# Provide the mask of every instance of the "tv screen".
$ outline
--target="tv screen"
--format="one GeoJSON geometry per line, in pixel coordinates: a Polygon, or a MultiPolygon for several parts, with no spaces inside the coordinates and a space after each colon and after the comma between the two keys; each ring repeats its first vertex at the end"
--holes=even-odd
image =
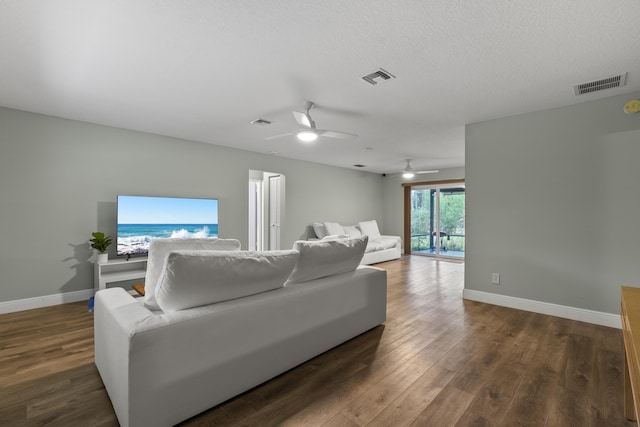
{"type": "Polygon", "coordinates": [[[168,197],[130,196],[119,195],[117,201],[117,252],[118,256],[142,255],[147,254],[150,241],[157,238],[218,238],[218,199],[168,197]]]}

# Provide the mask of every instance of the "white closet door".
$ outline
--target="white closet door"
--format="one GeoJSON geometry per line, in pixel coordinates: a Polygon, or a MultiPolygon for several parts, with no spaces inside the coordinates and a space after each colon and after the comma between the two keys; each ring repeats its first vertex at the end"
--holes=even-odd
{"type": "Polygon", "coordinates": [[[280,250],[281,226],[281,176],[270,176],[269,179],[269,250],[280,250]]]}

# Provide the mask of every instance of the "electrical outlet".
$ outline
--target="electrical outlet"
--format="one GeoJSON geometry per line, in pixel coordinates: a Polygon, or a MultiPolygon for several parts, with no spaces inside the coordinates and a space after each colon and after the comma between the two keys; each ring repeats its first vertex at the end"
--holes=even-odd
{"type": "Polygon", "coordinates": [[[500,274],[498,273],[492,273],[491,278],[491,283],[494,284],[499,285],[500,283],[500,274]]]}

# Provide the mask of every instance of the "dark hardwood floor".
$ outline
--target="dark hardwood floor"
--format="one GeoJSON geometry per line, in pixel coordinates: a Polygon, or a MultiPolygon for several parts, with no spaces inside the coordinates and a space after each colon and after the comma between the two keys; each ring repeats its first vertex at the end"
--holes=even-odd
{"type": "MultiPolygon", "coordinates": [[[[462,300],[464,264],[407,255],[400,260],[377,265],[388,270],[388,322],[260,386],[184,422],[184,426],[578,426],[632,426],[636,424],[623,418],[623,346],[620,330],[469,301],[462,300]]],[[[0,426],[112,426],[118,424],[109,400],[93,362],[93,317],[84,302],[0,315],[0,426]]]]}

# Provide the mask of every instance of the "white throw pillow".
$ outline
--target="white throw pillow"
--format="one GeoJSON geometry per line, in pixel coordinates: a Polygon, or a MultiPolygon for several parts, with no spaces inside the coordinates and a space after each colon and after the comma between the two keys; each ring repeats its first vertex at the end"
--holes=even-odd
{"type": "Polygon", "coordinates": [[[241,247],[240,241],[236,239],[177,239],[155,239],[150,242],[145,280],[145,295],[143,300],[145,307],[155,311],[161,309],[156,301],[155,290],[161,277],[168,254],[173,251],[178,250],[208,250],[239,251],[241,247]]]}
{"type": "Polygon", "coordinates": [[[310,241],[298,241],[294,243],[294,249],[300,253],[297,263],[285,285],[309,281],[320,278],[344,273],[355,270],[362,260],[368,239],[366,235],[358,238],[352,238],[332,240],[310,241]]]}
{"type": "Polygon", "coordinates": [[[321,239],[327,235],[325,227],[323,223],[314,222],[313,226],[314,232],[315,233],[317,238],[321,239]]]}
{"type": "Polygon", "coordinates": [[[282,287],[296,264],[299,255],[295,250],[254,252],[240,251],[183,251],[171,252],[167,258],[166,267],[157,290],[157,300],[163,312],[171,312],[257,294],[282,287]]]}
{"type": "Polygon", "coordinates": [[[343,226],[345,234],[349,236],[350,237],[358,237],[362,236],[362,235],[361,231],[356,227],[358,226],[343,226]]]}
{"type": "Polygon", "coordinates": [[[359,224],[360,229],[363,235],[367,235],[371,239],[375,239],[381,236],[376,220],[367,221],[361,222],[359,224]]]}
{"type": "Polygon", "coordinates": [[[341,235],[346,234],[343,227],[339,223],[333,222],[325,222],[324,224],[326,231],[326,235],[341,235]]]}
{"type": "Polygon", "coordinates": [[[330,240],[336,240],[349,238],[349,236],[345,234],[340,234],[336,235],[329,235],[319,240],[325,241],[330,240]]]}

